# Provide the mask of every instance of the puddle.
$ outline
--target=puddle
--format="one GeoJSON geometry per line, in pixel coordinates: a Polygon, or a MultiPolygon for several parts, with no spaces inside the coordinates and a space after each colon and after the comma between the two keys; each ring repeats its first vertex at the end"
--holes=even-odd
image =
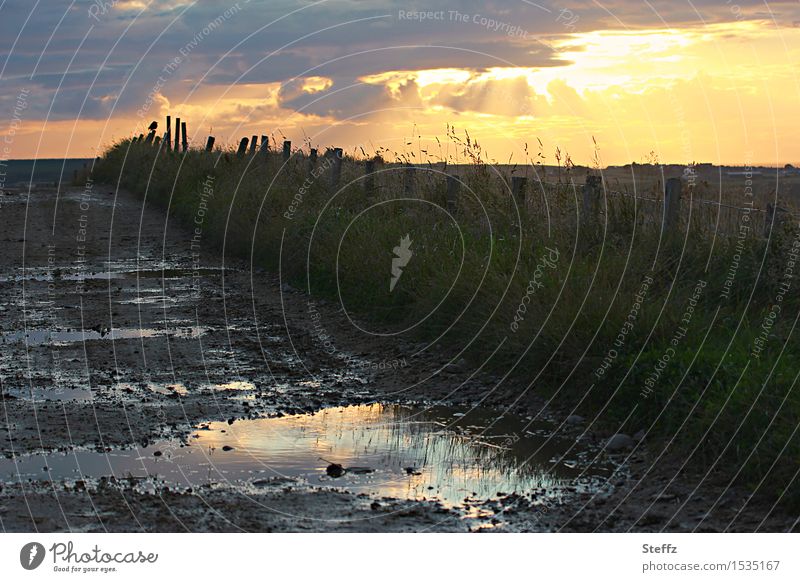
{"type": "Polygon", "coordinates": [[[437,499],[450,506],[461,505],[465,499],[488,499],[511,492],[558,497],[565,487],[594,491],[616,468],[609,461],[591,462],[597,452],[577,447],[566,453],[575,442],[569,438],[548,438],[550,424],[540,423],[527,427],[525,419],[505,417],[489,428],[498,414],[490,410],[469,411],[443,407],[425,408],[377,404],[326,409],[314,414],[204,424],[192,433],[186,446],[167,440],[143,448],[105,453],[81,451],[0,459],[0,476],[5,479],[68,479],[133,476],[137,478],[156,477],[177,487],[192,487],[221,482],[257,488],[259,480],[282,477],[307,480],[311,485],[341,487],[354,492],[410,499],[437,499]],[[368,467],[372,472],[351,471],[336,479],[326,476],[326,463],[320,457],[349,468],[368,467]]]}
{"type": "Polygon", "coordinates": [[[164,306],[176,304],[178,303],[178,298],[161,295],[155,295],[150,297],[140,296],[130,300],[119,301],[118,304],[141,305],[157,305],[164,306]]]}
{"type": "Polygon", "coordinates": [[[158,394],[170,396],[174,394],[177,394],[181,396],[186,396],[188,392],[187,388],[182,384],[178,383],[170,384],[165,384],[147,383],[147,389],[158,394]]]}
{"type": "MultiPolygon", "coordinates": [[[[225,383],[200,385],[196,391],[199,392],[210,390],[214,392],[219,391],[250,391],[255,390],[255,384],[248,381],[232,381],[225,383]]],[[[189,394],[189,390],[183,383],[174,383],[166,384],[148,383],[146,389],[158,394],[170,396],[174,394],[185,396],[189,394]]]]}
{"type": "Polygon", "coordinates": [[[0,343],[24,342],[27,346],[46,345],[62,345],[71,343],[95,340],[113,340],[134,339],[165,336],[188,339],[197,338],[207,332],[208,328],[192,327],[184,327],[171,329],[161,328],[135,328],[129,329],[117,328],[99,331],[95,330],[23,330],[0,333],[0,343]]]}
{"type": "Polygon", "coordinates": [[[197,269],[161,268],[135,269],[98,271],[57,269],[43,269],[35,268],[25,269],[14,275],[0,275],[0,283],[29,281],[50,282],[57,280],[70,281],[113,280],[128,279],[132,280],[143,279],[175,280],[222,275],[231,269],[208,267],[202,267],[197,269]]]}
{"type": "Polygon", "coordinates": [[[124,275],[120,273],[110,273],[106,272],[92,273],[64,273],[60,274],[46,271],[44,272],[28,272],[28,274],[8,275],[0,275],[0,283],[11,282],[33,281],[40,282],[51,282],[59,279],[68,281],[89,280],[108,280],[124,278],[124,275]]]}
{"type": "Polygon", "coordinates": [[[16,388],[7,388],[0,398],[11,398],[36,402],[56,401],[63,402],[85,402],[93,400],[93,392],[87,387],[70,388],[66,387],[57,386],[46,388],[35,387],[22,389],[16,388]]]}
{"type": "Polygon", "coordinates": [[[246,391],[255,390],[255,384],[251,382],[247,381],[232,381],[225,383],[212,385],[211,389],[215,391],[246,391]]]}
{"type": "Polygon", "coordinates": [[[188,396],[190,392],[198,394],[212,394],[216,392],[238,392],[242,393],[237,399],[244,400],[255,400],[255,395],[250,393],[256,389],[255,383],[247,381],[232,381],[227,383],[213,384],[201,384],[191,391],[185,384],[177,382],[171,383],[143,382],[138,384],[123,382],[116,382],[111,389],[106,388],[99,392],[93,392],[89,387],[64,387],[60,386],[44,388],[38,387],[7,387],[4,392],[0,393],[3,397],[37,402],[58,401],[86,402],[103,398],[118,397],[143,391],[147,391],[162,396],[188,396]]]}

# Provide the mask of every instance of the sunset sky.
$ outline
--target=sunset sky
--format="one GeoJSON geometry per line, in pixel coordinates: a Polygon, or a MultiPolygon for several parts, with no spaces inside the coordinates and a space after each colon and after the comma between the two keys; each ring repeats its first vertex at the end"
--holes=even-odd
{"type": "Polygon", "coordinates": [[[301,144],[306,138],[321,146],[418,152],[445,135],[448,123],[478,139],[492,160],[524,162],[526,146],[535,158],[541,139],[545,163],[553,163],[556,146],[579,163],[589,163],[596,153],[603,165],[657,158],[663,162],[800,164],[800,2],[610,0],[606,1],[438,1],[332,0],[328,1],[242,0],[235,2],[168,0],[71,1],[63,0],[0,0],[0,103],[3,113],[3,158],[92,157],[117,139],[136,133],[168,114],[187,120],[191,141],[201,145],[212,132],[220,143],[233,143],[243,136],[267,133],[301,144]]]}

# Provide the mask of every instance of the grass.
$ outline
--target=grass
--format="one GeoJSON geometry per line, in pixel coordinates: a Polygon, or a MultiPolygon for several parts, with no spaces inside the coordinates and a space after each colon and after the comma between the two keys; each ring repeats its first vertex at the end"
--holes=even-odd
{"type": "MultiPolygon", "coordinates": [[[[800,468],[800,399],[795,385],[800,367],[795,326],[800,306],[793,272],[800,230],[789,221],[775,228],[768,242],[754,214],[738,211],[722,220],[705,205],[685,204],[678,227],[662,233],[658,205],[629,196],[609,196],[594,217],[584,217],[576,169],[567,164],[555,176],[535,159],[516,167],[487,164],[477,144],[448,134],[457,156],[443,156],[416,172],[417,191],[407,200],[403,185],[405,157],[377,165],[376,194],[365,196],[362,161],[345,155],[340,191],[332,189],[322,155],[313,176],[306,157],[296,153],[287,164],[276,154],[238,157],[231,151],[162,153],[147,144],[123,141],[108,149],[95,169],[95,178],[131,190],[188,225],[195,225],[202,198],[209,208],[202,218],[202,241],[281,274],[281,278],[318,296],[334,299],[378,329],[407,331],[415,337],[452,346],[471,362],[507,374],[527,387],[507,396],[510,401],[530,391],[620,432],[648,431],[648,440],[685,459],[690,467],[749,486],[756,496],[800,508],[796,474],[800,468]],[[389,291],[392,250],[406,234],[411,236],[413,255],[393,292],[389,291]],[[448,215],[444,170],[458,173],[462,187],[457,210],[448,215]],[[521,207],[511,202],[510,176],[528,175],[528,198],[521,207]],[[212,184],[213,196],[202,196],[204,185],[212,184]]],[[[658,197],[658,175],[653,183],[642,197],[658,197]]],[[[699,185],[694,198],[703,198],[699,185]]]]}

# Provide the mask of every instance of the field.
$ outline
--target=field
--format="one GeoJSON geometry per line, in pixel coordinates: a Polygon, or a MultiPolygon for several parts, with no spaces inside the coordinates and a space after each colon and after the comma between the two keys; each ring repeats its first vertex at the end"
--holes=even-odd
{"type": "Polygon", "coordinates": [[[40,186],[54,186],[60,183],[66,183],[72,181],[75,176],[75,172],[79,172],[82,178],[84,170],[94,161],[91,159],[39,159],[35,160],[12,160],[0,161],[0,182],[3,190],[18,187],[26,187],[31,184],[40,186]]]}
{"type": "Polygon", "coordinates": [[[338,181],[335,157],[321,155],[313,163],[305,153],[238,155],[232,151],[168,153],[141,142],[123,141],[107,151],[94,169],[93,180],[129,190],[185,225],[224,254],[278,274],[281,282],[341,305],[346,314],[368,322],[365,336],[396,337],[445,346],[442,361],[495,374],[501,380],[485,394],[512,406],[532,397],[613,433],[637,435],[662,459],[678,460],[679,470],[719,484],[737,483],[749,492],[743,506],[755,500],[783,507],[800,507],[797,473],[800,468],[800,398],[795,388],[800,364],[795,333],[799,305],[795,278],[800,237],[790,191],[775,198],[766,178],[748,195],[745,175],[714,180],[714,168],[690,190],[684,182],[679,219],[662,229],[663,183],[676,173],[663,173],[658,166],[608,170],[598,197],[584,201],[583,186],[587,174],[603,175],[599,168],[545,167],[533,158],[522,166],[489,165],[476,143],[450,135],[460,154],[408,170],[403,157],[380,152],[372,176],[365,176],[365,156],[344,156],[338,181]],[[765,206],[770,200],[785,208],[771,226],[765,206]],[[524,192],[514,197],[510,177],[527,177],[524,192]]]}

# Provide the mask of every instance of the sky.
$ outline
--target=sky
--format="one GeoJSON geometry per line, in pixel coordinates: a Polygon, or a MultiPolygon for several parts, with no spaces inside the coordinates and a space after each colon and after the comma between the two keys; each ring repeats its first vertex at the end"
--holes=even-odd
{"type": "Polygon", "coordinates": [[[413,159],[464,155],[449,133],[478,144],[486,161],[563,163],[567,156],[577,164],[617,165],[633,162],[800,165],[800,5],[799,1],[566,0],[533,2],[526,0],[327,1],[241,0],[234,2],[171,0],[0,0],[0,119],[4,159],[96,156],[117,140],[142,132],[155,119],[163,132],[166,114],[186,120],[191,143],[200,147],[211,133],[219,144],[234,144],[243,136],[268,134],[278,141],[340,147],[351,153],[413,159]]]}

